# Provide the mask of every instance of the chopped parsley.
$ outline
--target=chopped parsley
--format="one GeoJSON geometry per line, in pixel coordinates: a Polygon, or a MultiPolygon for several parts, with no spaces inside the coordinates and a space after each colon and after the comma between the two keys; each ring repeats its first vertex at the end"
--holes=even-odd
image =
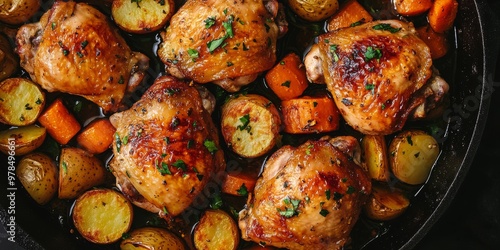
{"type": "Polygon", "coordinates": [[[207,149],[209,152],[213,154],[214,153],[218,151],[218,149],[216,143],[212,140],[206,139],[203,144],[207,149]]]}
{"type": "Polygon", "coordinates": [[[214,194],[212,198],[210,203],[210,207],[213,209],[218,209],[222,207],[223,203],[222,197],[221,197],[220,193],[216,193],[218,194],[214,194]]]}
{"type": "Polygon", "coordinates": [[[371,27],[375,30],[379,30],[388,31],[392,33],[395,33],[401,30],[401,28],[395,28],[390,25],[391,24],[385,23],[381,23],[371,27]]]}
{"type": "Polygon", "coordinates": [[[321,216],[326,217],[329,213],[329,211],[325,209],[321,209],[320,211],[320,215],[323,215],[321,216]]]}
{"type": "Polygon", "coordinates": [[[171,172],[170,172],[168,164],[167,165],[164,161],[163,163],[162,161],[161,166],[157,166],[157,168],[161,175],[171,175],[171,172]]]}
{"type": "Polygon", "coordinates": [[[338,45],[334,44],[332,45],[330,45],[329,50],[330,48],[330,52],[332,55],[335,63],[336,62],[339,60],[339,55],[338,57],[337,51],[338,45]]]}
{"type": "Polygon", "coordinates": [[[208,18],[204,20],[205,25],[205,29],[206,27],[207,29],[213,26],[216,22],[216,19],[213,15],[212,17],[208,17],[208,18]]]}
{"type": "Polygon", "coordinates": [[[373,59],[377,59],[378,60],[382,57],[382,53],[380,49],[377,49],[371,46],[370,46],[368,47],[367,48],[365,54],[364,52],[365,60],[365,61],[369,61],[373,59]]]}
{"type": "Polygon", "coordinates": [[[283,200],[283,201],[287,207],[286,208],[285,210],[278,209],[279,214],[284,217],[286,218],[290,218],[298,214],[299,211],[297,210],[301,200],[291,199],[288,197],[283,200]],[[289,205],[292,205],[292,207],[289,207],[289,205]]]}
{"type": "Polygon", "coordinates": [[[289,88],[291,83],[291,82],[292,81],[288,80],[284,82],[280,85],[288,88],[289,88]]]}
{"type": "Polygon", "coordinates": [[[245,183],[243,183],[238,190],[236,190],[238,194],[238,195],[242,196],[246,196],[248,195],[248,191],[246,185],[245,187],[245,183]]]}
{"type": "Polygon", "coordinates": [[[120,153],[121,148],[122,144],[121,138],[120,137],[118,133],[115,133],[114,136],[116,147],[117,152],[120,153]]]}
{"type": "Polygon", "coordinates": [[[184,171],[187,171],[187,167],[186,163],[182,160],[178,159],[176,162],[172,163],[173,166],[184,171]]]}
{"type": "Polygon", "coordinates": [[[193,61],[195,61],[198,57],[199,59],[199,54],[197,50],[195,49],[190,48],[187,52],[188,52],[188,54],[193,61]]]}
{"type": "Polygon", "coordinates": [[[250,127],[248,125],[250,121],[250,117],[249,114],[245,114],[245,115],[239,118],[239,120],[242,124],[237,126],[237,128],[241,131],[245,130],[249,131],[250,129],[250,127]]]}

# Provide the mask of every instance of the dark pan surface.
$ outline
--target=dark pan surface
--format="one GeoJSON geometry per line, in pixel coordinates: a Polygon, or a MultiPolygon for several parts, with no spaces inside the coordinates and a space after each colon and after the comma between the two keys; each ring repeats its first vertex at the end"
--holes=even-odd
{"type": "MultiPolygon", "coordinates": [[[[388,230],[369,243],[364,242],[358,245],[353,238],[353,249],[406,249],[413,248],[422,238],[447,208],[455,195],[469,168],[476,152],[485,125],[489,104],[489,98],[494,87],[492,81],[488,77],[492,69],[492,56],[496,53],[489,53],[495,44],[489,34],[493,31],[487,27],[492,24],[486,15],[486,3],[481,0],[476,1],[460,1],[455,33],[456,39],[456,53],[444,63],[450,67],[443,72],[452,86],[451,105],[443,117],[443,121],[449,124],[443,132],[442,152],[429,180],[412,200],[411,207],[398,219],[388,224],[388,230]]],[[[27,196],[17,192],[16,201],[16,240],[20,246],[26,249],[82,249],[82,244],[57,222],[59,218],[53,218],[42,209],[37,209],[33,201],[27,196]]],[[[6,198],[6,174],[0,180],[0,218],[2,225],[6,224],[8,202],[6,198]]]]}

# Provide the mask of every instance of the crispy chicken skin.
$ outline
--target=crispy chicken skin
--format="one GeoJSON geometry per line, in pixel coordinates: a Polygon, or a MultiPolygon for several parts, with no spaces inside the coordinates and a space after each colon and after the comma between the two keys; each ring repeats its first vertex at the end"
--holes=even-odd
{"type": "MultiPolygon", "coordinates": [[[[414,109],[425,102],[428,96],[434,94],[428,92],[433,88],[427,88],[427,94],[420,91],[432,75],[432,61],[429,49],[423,41],[419,39],[412,24],[395,20],[385,20],[372,22],[353,27],[330,32],[319,36],[317,42],[306,56],[304,61],[309,79],[314,82],[326,84],[345,120],[355,129],[365,134],[390,134],[401,129],[414,109]]],[[[447,90],[447,86],[440,89],[440,96],[447,90]]]]}
{"type": "Polygon", "coordinates": [[[352,149],[359,147],[347,145],[352,143],[357,144],[357,139],[344,137],[330,140],[323,138],[317,141],[310,140],[296,148],[289,146],[284,146],[274,153],[266,162],[261,176],[257,181],[253,194],[249,196],[246,206],[239,214],[239,226],[241,230],[243,239],[252,241],[262,244],[291,249],[339,249],[348,241],[350,232],[357,220],[363,204],[371,190],[371,183],[370,179],[363,169],[351,160],[352,149]],[[344,152],[334,146],[334,144],[349,152],[344,152]]]}
{"type": "Polygon", "coordinates": [[[259,73],[271,68],[276,60],[276,43],[280,30],[275,19],[278,12],[278,2],[274,0],[237,0],[233,1],[219,0],[188,0],[173,16],[167,29],[161,36],[163,42],[159,45],[158,54],[170,74],[180,78],[185,78],[193,80],[198,83],[214,82],[228,91],[235,92],[245,85],[255,80],[259,73]]]}
{"type": "Polygon", "coordinates": [[[218,133],[208,112],[203,108],[202,99],[197,89],[185,82],[169,76],[164,76],[157,79],[141,98],[128,110],[114,114],[110,117],[110,121],[117,129],[113,146],[114,157],[110,165],[113,173],[117,179],[117,185],[124,194],[136,205],[149,211],[158,213],[165,217],[178,215],[190,205],[195,197],[202,191],[212,175],[224,170],[225,166],[223,151],[219,149],[218,133]]]}
{"type": "Polygon", "coordinates": [[[39,22],[23,25],[19,30],[16,37],[17,46],[16,51],[19,55],[21,65],[30,75],[33,80],[50,92],[59,91],[82,96],[102,107],[104,111],[115,111],[120,108],[122,99],[127,91],[132,91],[142,80],[149,64],[149,59],[143,54],[131,51],[125,41],[110,24],[105,15],[89,5],[84,3],[57,1],[50,10],[43,15],[39,22]]]}

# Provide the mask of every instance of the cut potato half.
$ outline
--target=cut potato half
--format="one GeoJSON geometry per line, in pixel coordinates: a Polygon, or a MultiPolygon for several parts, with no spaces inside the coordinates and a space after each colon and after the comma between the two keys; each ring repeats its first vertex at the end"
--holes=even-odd
{"type": "Polygon", "coordinates": [[[91,242],[99,244],[106,244],[118,241],[130,228],[133,217],[133,209],[131,204],[122,194],[110,189],[94,189],[86,192],[76,200],[72,213],[72,217],[75,227],[82,237],[91,242]]]}
{"type": "Polygon", "coordinates": [[[401,190],[397,189],[392,189],[387,186],[383,185],[378,185],[376,184],[372,186],[372,192],[369,197],[367,202],[364,206],[364,211],[367,216],[372,219],[381,221],[385,221],[394,219],[401,215],[408,207],[410,203],[409,199],[403,194],[401,190]]]}
{"type": "Polygon", "coordinates": [[[112,4],[112,16],[117,25],[122,29],[128,32],[142,34],[156,31],[162,28],[168,22],[174,11],[174,0],[139,0],[135,1],[125,0],[114,0],[112,4]]]}
{"type": "Polygon", "coordinates": [[[272,102],[263,96],[252,94],[238,96],[228,101],[222,108],[221,131],[225,141],[234,152],[243,157],[250,158],[258,157],[264,155],[272,149],[276,143],[279,137],[279,132],[281,121],[278,111],[272,102]]]}
{"type": "Polygon", "coordinates": [[[34,125],[30,125],[28,126],[24,126],[2,131],[0,131],[0,151],[7,155],[13,150],[17,156],[24,155],[31,152],[36,149],[42,145],[46,137],[46,128],[34,125]]]}
{"type": "Polygon", "coordinates": [[[174,234],[167,230],[162,228],[150,227],[144,227],[133,230],[130,234],[130,237],[123,240],[120,245],[120,250],[157,250],[161,249],[178,250],[182,250],[186,249],[184,244],[182,240],[174,234]]]}
{"type": "Polygon", "coordinates": [[[237,225],[233,218],[227,213],[221,210],[207,210],[194,230],[194,242],[196,249],[201,250],[219,249],[232,250],[237,249],[240,237],[237,225]]]}
{"type": "Polygon", "coordinates": [[[37,119],[43,110],[45,103],[45,95],[39,86],[30,80],[23,78],[9,78],[0,83],[0,122],[10,125],[19,126],[23,126],[33,124],[37,119]]]}
{"type": "Polygon", "coordinates": [[[57,193],[58,181],[57,182],[58,170],[56,164],[49,156],[41,153],[34,153],[27,155],[21,159],[16,169],[16,173],[17,177],[31,197],[39,204],[43,205],[50,201],[55,195],[57,193]]]}

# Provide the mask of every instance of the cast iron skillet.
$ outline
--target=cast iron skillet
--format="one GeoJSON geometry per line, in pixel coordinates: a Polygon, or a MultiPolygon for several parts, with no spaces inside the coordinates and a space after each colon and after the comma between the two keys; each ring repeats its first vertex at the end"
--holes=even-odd
{"type": "MultiPolygon", "coordinates": [[[[352,249],[409,249],[414,247],[425,235],[450,204],[465,176],[473,159],[479,144],[485,123],[489,106],[489,98],[494,88],[492,79],[493,61],[493,56],[497,54],[496,43],[493,36],[495,27],[484,0],[460,1],[455,31],[456,45],[455,54],[447,59],[446,65],[454,68],[446,69],[447,75],[443,76],[451,83],[451,105],[444,113],[443,120],[448,126],[442,131],[442,152],[427,183],[418,192],[407,211],[398,219],[386,224],[379,236],[368,242],[358,241],[353,237],[352,249]]],[[[42,209],[37,209],[31,198],[18,191],[16,195],[16,242],[25,249],[82,249],[82,243],[58,223],[59,218],[55,218],[42,209]]],[[[8,202],[6,198],[6,173],[0,180],[0,219],[4,226],[6,223],[8,202]]],[[[366,223],[361,219],[359,223],[366,223]]]]}

